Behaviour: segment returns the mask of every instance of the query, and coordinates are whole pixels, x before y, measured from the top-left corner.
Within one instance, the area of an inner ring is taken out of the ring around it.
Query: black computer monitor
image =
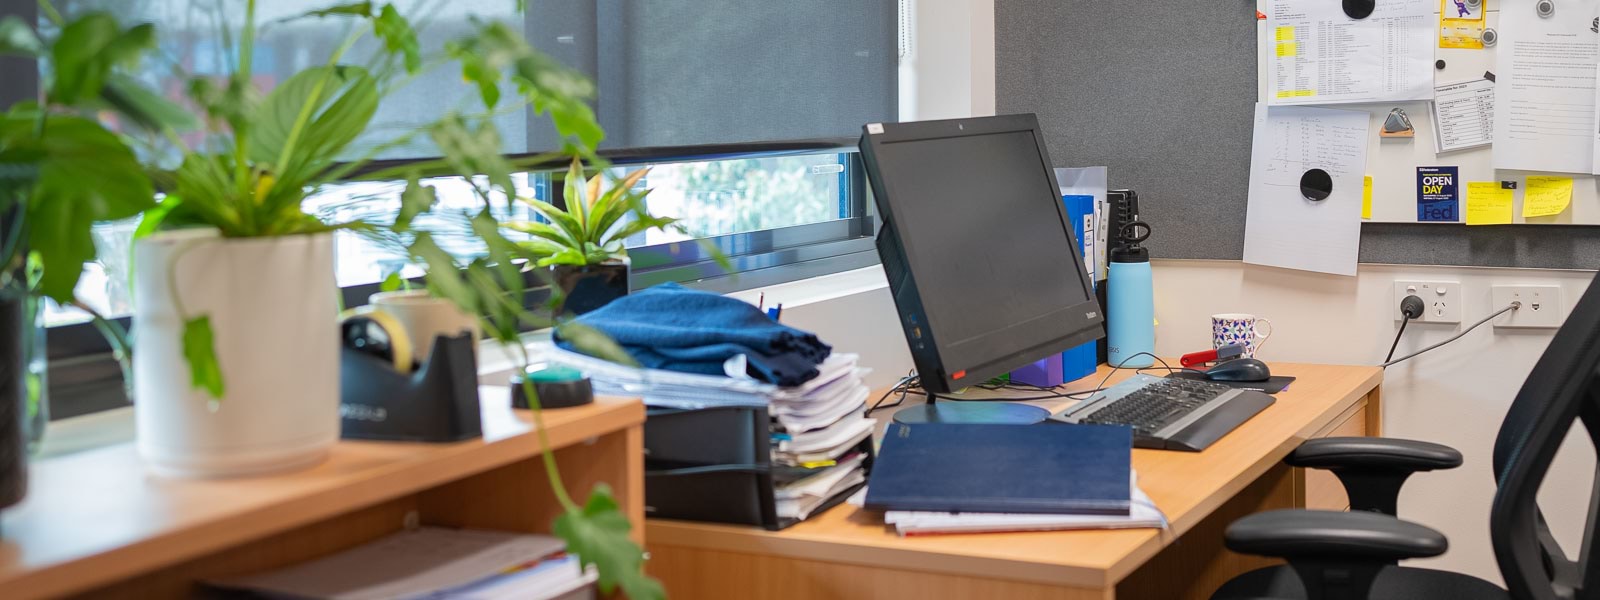
[[[1024,365],[1103,336],[1103,321],[1074,231],[1061,198],[1036,117],[1028,114],[922,122],[866,125],[860,148],[883,224],[876,242],[923,389],[933,395],[980,383]],[[1042,420],[1041,410],[1020,411]],[[982,416],[974,420],[1010,420]]]

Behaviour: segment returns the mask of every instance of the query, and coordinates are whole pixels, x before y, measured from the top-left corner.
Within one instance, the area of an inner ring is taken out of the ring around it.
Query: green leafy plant
[[[154,169],[154,180],[168,194],[158,207],[148,209],[135,237],[142,237],[166,227],[208,226],[228,239],[313,234],[342,229],[374,229],[389,225],[362,221],[329,223],[301,208],[306,198],[325,186],[338,183],[363,170],[383,151],[410,143],[421,134],[432,138],[443,157],[367,175],[376,179],[408,173],[444,170],[465,174],[503,172],[515,166],[552,160],[558,153],[511,160],[500,155],[501,145],[489,119],[498,103],[501,73],[521,95],[505,110],[518,110],[528,105],[550,117],[566,140],[566,152],[588,152],[601,134],[584,99],[592,94],[592,86],[582,77],[534,51],[512,30],[500,22],[479,22],[475,31],[448,45],[445,57],[423,57],[416,30],[393,4],[358,2],[309,11],[292,19],[345,19],[354,21],[343,40],[322,64],[298,72],[265,93],[255,87],[252,60],[257,37],[256,0],[247,0],[241,31],[222,39],[237,39],[236,61],[228,77],[184,76],[186,100],[204,117],[205,141],[191,147],[170,130],[163,131],[173,150],[153,158],[169,166]],[[460,63],[464,76],[478,87],[489,108],[486,114],[450,115],[436,123],[411,129],[367,148],[353,158],[358,140],[368,131],[384,97],[424,71],[444,65],[448,60]],[[227,390],[212,344],[214,339],[207,314],[185,314],[182,341],[193,385],[220,399]],[[402,228],[432,205],[433,197],[414,187],[403,198],[403,211],[393,226]],[[358,42],[369,37],[380,42],[376,55],[359,64],[349,55]]]
[[[99,116],[108,115],[134,129],[179,131],[193,126],[194,120],[180,107],[141,85],[130,73],[155,48],[155,27],[146,23],[124,28],[109,12],[90,12],[68,22],[43,2],[41,11],[57,26],[49,37],[15,16],[0,20],[0,54],[37,59],[43,70],[41,99],[16,103],[0,115],[0,212],[7,226],[0,233],[0,294],[15,298],[27,294],[29,306],[37,307],[39,296],[88,311],[127,371],[127,339],[121,328],[75,298],[74,292],[86,263],[97,258],[92,233],[93,223],[131,218],[155,205],[153,187],[128,141],[101,124]],[[30,397],[37,400],[37,382],[31,382]]]
[[[428,268],[428,288],[479,315],[491,337],[520,350],[522,327],[553,325],[547,316],[523,306],[524,272],[543,256],[506,238],[489,208],[493,196],[516,202],[511,172],[570,156],[590,158],[603,135],[588,104],[594,89],[586,79],[531,48],[513,29],[499,22],[478,22],[476,30],[445,46],[444,57],[422,56],[415,29],[393,5],[357,2],[310,12],[295,18],[353,20],[348,35],[323,64],[300,72],[263,94],[252,78],[256,0],[246,1],[243,29],[223,39],[237,40],[236,63],[226,77],[184,76],[185,107],[140,86],[128,71],[156,44],[154,26],[121,27],[108,13],[88,13],[67,21],[40,2],[61,32],[47,41],[19,19],[0,20],[0,54],[31,56],[48,65],[44,101],[18,104],[0,117],[0,213],[12,215],[0,237],[0,285],[77,304],[71,296],[84,263],[95,258],[91,224],[143,215],[136,238],[170,227],[208,226],[231,238],[300,235],[343,229],[370,234],[405,234],[407,252]],[[632,527],[607,486],[596,486],[580,506],[568,493],[553,458],[536,395],[527,390],[550,482],[563,511],[552,527],[584,564],[597,566],[603,591],[620,589],[636,600],[663,598],[665,590],[642,572],[643,550],[627,536]],[[454,112],[349,157],[387,93],[418,73],[453,61],[484,102],[482,112]],[[461,175],[484,199],[484,210],[471,218],[471,230],[489,250],[486,255],[461,265],[412,222],[435,207],[437,192],[421,183],[421,173]],[[301,208],[305,197],[362,171],[368,179],[408,179],[394,222],[326,222]],[[509,159],[491,119],[497,114],[528,108],[549,117],[564,144],[558,152]],[[226,388],[213,346],[215,337],[209,314],[185,314],[182,355],[189,364],[192,384],[220,399]],[[407,144],[416,136],[428,136],[441,156],[387,169],[367,168],[384,150]],[[168,145],[138,156],[129,137],[104,127],[96,118],[104,113]],[[367,35],[381,42],[377,55],[359,65],[349,60],[349,51]],[[179,133],[202,127],[205,139],[190,146]],[[21,267],[29,255],[42,267],[30,281]],[[107,332],[127,344],[105,319],[97,319]],[[154,199],[158,188],[167,194],[159,204]],[[531,362],[523,350],[521,367]]]
[[[538,200],[520,199],[550,222],[513,221],[503,224],[506,228],[533,236],[531,240],[518,243],[535,257],[537,266],[562,265],[594,265],[626,256],[625,239],[652,229],[665,230],[676,225],[678,219],[654,216],[647,209],[644,201],[650,190],[634,190],[636,184],[647,175],[648,169],[636,170],[603,191],[602,174],[596,174],[585,182],[581,163],[574,159],[564,179],[564,197],[568,206],[567,211]],[[635,218],[624,222],[629,215]]]

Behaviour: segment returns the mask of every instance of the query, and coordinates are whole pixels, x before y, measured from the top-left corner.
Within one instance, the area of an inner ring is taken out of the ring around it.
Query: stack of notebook
[[[307,562],[259,574],[207,582],[212,588],[251,593],[250,597],[342,600],[372,600],[402,598],[450,598],[480,600],[578,600],[594,598],[593,584],[598,577],[593,567],[581,569],[577,558],[565,552],[565,543],[551,536],[492,531],[426,527],[396,533],[344,551]]]
[[[970,513],[930,511],[886,511],[883,519],[902,536],[965,533],[1038,531],[1089,529],[1160,528],[1166,525],[1165,517],[1147,495],[1134,484],[1131,488],[1131,504],[1128,515],[995,513]]]
[[[859,488],[865,482],[868,457],[863,444],[872,434],[876,422],[863,416],[869,390],[863,381],[866,371],[858,367],[856,355],[834,353],[818,366],[819,375],[799,386],[782,387],[748,378],[742,365],[730,360],[728,377],[629,367],[550,346],[539,350],[546,361],[578,369],[591,379],[596,394],[641,397],[648,407],[690,410],[732,406],[764,407],[770,417],[771,461],[778,516],[783,519],[805,519],[818,508]]]
[[[1137,486],[1131,467],[1131,429],[1119,426],[1048,424],[1042,425],[894,424],[886,432],[864,503],[866,507],[885,511],[885,521],[903,535],[971,532],[1095,528],[1159,527],[1164,524],[1159,509]]]

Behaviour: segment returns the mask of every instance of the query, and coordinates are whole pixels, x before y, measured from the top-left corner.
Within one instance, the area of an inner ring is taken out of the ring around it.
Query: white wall
[[[1397,279],[1455,281],[1464,286],[1463,325],[1410,325],[1397,351],[1397,357],[1445,339],[1500,307],[1490,305],[1490,286],[1510,284],[1550,284],[1562,286],[1568,311],[1593,277],[1593,273],[1550,270],[1361,265],[1357,278],[1348,278],[1253,266],[1231,261],[1158,261],[1155,271],[1158,353],[1170,356],[1210,347],[1210,313],[1247,312],[1271,319],[1275,329],[1261,356],[1265,360],[1349,364],[1379,364],[1395,336],[1393,282]],[[1494,489],[1491,462],[1492,444],[1504,413],[1553,334],[1553,330],[1494,330],[1491,322],[1440,349],[1387,369],[1383,386],[1385,436],[1439,442],[1459,449],[1466,459],[1462,469],[1415,476],[1402,492],[1400,514],[1446,533],[1452,548],[1445,556],[1417,564],[1500,580],[1488,536],[1488,512]],[[1591,446],[1573,433],[1558,456],[1541,494],[1541,503],[1557,537],[1566,548],[1577,549],[1596,463]]]

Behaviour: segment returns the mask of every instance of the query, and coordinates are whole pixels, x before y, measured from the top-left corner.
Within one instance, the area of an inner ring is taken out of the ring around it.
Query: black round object
[[[1446,62],[1441,59],[1435,61],[1435,66],[1437,70],[1442,70],[1446,68]]]
[[[1306,199],[1319,202],[1327,199],[1333,191],[1333,182],[1329,173],[1321,169],[1310,169],[1304,173],[1300,182],[1300,188],[1303,195]]]
[[[947,402],[925,404],[908,407],[893,414],[893,422],[905,424],[945,423],[968,424],[1008,424],[1027,425],[1041,422],[1050,416],[1050,411],[1040,407],[1020,403],[996,401],[983,401]]]
[[[542,409],[558,409],[585,405],[593,402],[594,398],[592,384],[589,379],[580,375],[574,370],[558,368],[537,371],[529,374]],[[512,407],[519,409],[530,408],[521,377],[513,375],[510,382]]]
[[[1376,0],[1342,0],[1343,11],[1351,18],[1356,19],[1364,19],[1371,15],[1375,10]]]

